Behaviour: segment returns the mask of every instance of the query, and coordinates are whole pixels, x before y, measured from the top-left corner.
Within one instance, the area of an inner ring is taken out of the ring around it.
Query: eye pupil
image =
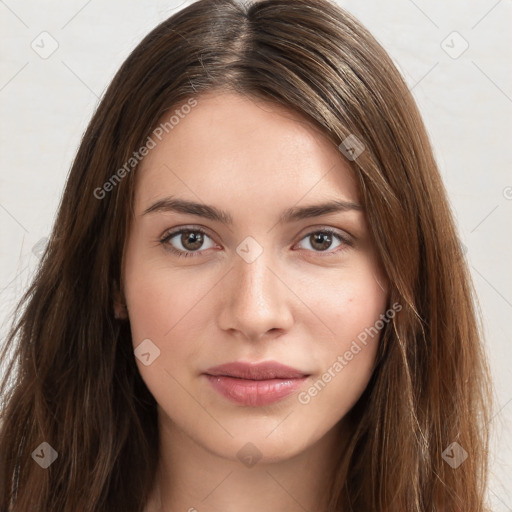
[[[313,241],[312,246],[316,249],[321,250],[319,251],[327,250],[330,246],[332,242],[332,235],[328,233],[316,233],[312,235]],[[318,242],[320,245],[320,247],[315,246]]]
[[[199,232],[191,231],[183,231],[181,238],[181,243],[186,249],[191,251],[199,249],[203,243],[203,234]],[[189,242],[191,242],[192,246],[189,245]]]

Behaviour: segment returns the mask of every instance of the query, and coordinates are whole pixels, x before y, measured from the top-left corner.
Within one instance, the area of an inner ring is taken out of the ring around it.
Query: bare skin
[[[157,477],[145,512],[319,511],[326,508],[328,478],[335,469],[335,455],[341,453],[349,436],[343,420],[369,383],[378,346],[378,336],[348,361],[341,371],[333,371],[333,365],[366,327],[373,326],[386,309],[387,287],[362,209],[352,208],[279,224],[280,215],[289,208],[315,205],[333,200],[360,205],[358,186],[347,163],[335,145],[297,114],[272,104],[229,93],[211,93],[197,97],[198,104],[145,156],[137,175],[134,220],[123,259],[123,289],[117,307],[125,300],[135,348],[148,339],[161,352],[149,366],[136,359],[140,374],[158,403],[160,450]],[[271,404],[261,406],[239,405],[219,394],[203,373],[214,365],[235,361],[259,362],[272,360],[291,366],[308,375],[299,391]],[[214,206],[232,215],[232,225],[188,213],[159,210],[143,213],[156,202],[169,196]],[[330,369],[331,378],[319,392],[307,392]],[[184,226],[197,236],[193,238],[178,234],[161,242],[165,236]],[[249,467],[242,456],[255,447],[257,462]],[[257,257],[249,262],[236,251],[241,246]],[[188,257],[177,257],[168,247],[194,254]],[[320,235],[329,227],[335,234]],[[199,227],[205,234],[194,232]]]

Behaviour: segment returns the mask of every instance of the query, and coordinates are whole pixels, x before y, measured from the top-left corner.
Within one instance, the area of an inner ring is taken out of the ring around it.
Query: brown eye
[[[320,251],[324,251],[329,249],[332,243],[332,235],[328,233],[321,232],[319,233],[315,233],[310,235],[310,239],[312,247]]]
[[[205,250],[213,246],[213,244],[209,247],[204,248],[205,238],[210,238],[205,232],[199,229],[182,228],[182,229],[175,231],[164,236],[160,241],[167,249],[179,256],[195,256],[200,254],[202,250]]]
[[[203,234],[198,232],[190,231],[181,233],[180,241],[183,247],[188,250],[195,251],[201,248],[203,241]]]
[[[305,247],[315,252],[327,252],[331,254],[344,250],[345,246],[351,246],[352,244],[348,239],[331,229],[325,229],[313,232],[312,232],[305,236],[302,240],[307,240],[309,247]],[[338,245],[334,246],[335,249],[341,246],[341,248],[336,250],[330,250],[335,239],[339,240]]]

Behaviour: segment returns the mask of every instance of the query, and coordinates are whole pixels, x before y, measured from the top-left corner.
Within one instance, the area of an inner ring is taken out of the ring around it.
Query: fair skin
[[[327,498],[328,477],[334,470],[335,455],[343,450],[348,435],[343,420],[369,383],[379,340],[374,338],[306,404],[298,400],[299,392],[307,391],[349,348],[358,335],[386,312],[387,287],[362,209],[352,208],[282,223],[278,222],[283,211],[336,200],[360,205],[358,186],[343,155],[320,131],[297,114],[277,105],[230,93],[213,92],[197,97],[198,104],[147,155],[138,170],[133,220],[123,259],[123,293],[135,348],[148,338],[161,354],[147,366],[136,357],[137,368],[158,405],[160,452],[156,481],[145,511],[251,512],[320,510]],[[216,391],[202,372],[215,365],[235,361],[277,361],[308,374],[300,390],[272,404],[257,406],[235,404]],[[196,215],[159,209],[144,214],[155,202],[170,196],[213,206],[230,214],[232,225]],[[263,251],[250,263],[236,250],[248,235],[257,242],[249,251]],[[256,447],[259,459],[250,467],[237,455],[249,442]],[[164,236],[181,227],[204,230],[203,240],[179,234],[160,243]],[[165,247],[195,254],[180,258]],[[326,228],[333,228],[335,235],[321,235]]]

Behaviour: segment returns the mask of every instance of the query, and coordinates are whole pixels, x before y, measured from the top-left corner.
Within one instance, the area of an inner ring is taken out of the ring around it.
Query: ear
[[[113,303],[114,311],[114,315],[116,319],[127,319],[128,317],[127,308],[125,302],[124,297],[118,286],[117,281],[114,284],[114,305]]]

